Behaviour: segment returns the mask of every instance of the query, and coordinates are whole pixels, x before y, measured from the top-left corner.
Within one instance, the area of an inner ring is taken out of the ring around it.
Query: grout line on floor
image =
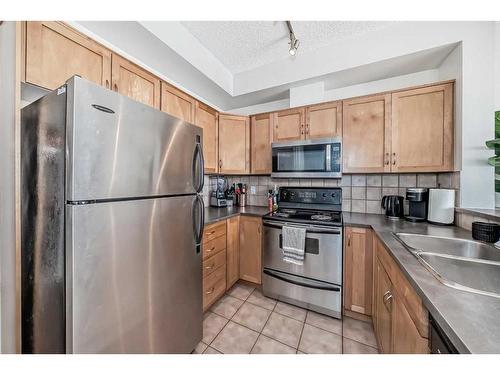
[[[251,353],[256,343],[261,335],[268,337],[262,334],[262,333],[270,318],[272,314],[273,313],[276,306],[276,304],[275,304],[269,315],[266,320],[266,321],[262,327],[262,328],[259,333],[259,335],[256,340],[251,349],[250,352]],[[250,302],[249,302],[250,304],[252,303]]]
[[[297,346],[296,353],[297,354],[299,349],[302,337],[302,336],[305,326],[306,323],[305,322],[307,319],[307,317],[309,310],[306,310],[306,316],[303,323]]]

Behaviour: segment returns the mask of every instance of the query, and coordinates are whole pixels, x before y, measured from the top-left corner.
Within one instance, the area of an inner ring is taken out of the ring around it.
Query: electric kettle
[[[403,206],[404,196],[391,195],[382,197],[381,206],[385,210],[385,214],[388,218],[393,219],[398,219],[403,217],[404,213],[404,204]]]

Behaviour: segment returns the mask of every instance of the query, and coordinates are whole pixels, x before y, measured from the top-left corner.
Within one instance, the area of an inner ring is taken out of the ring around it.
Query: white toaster
[[[429,189],[429,193],[428,214],[427,220],[432,223],[441,224],[447,224],[445,225],[453,224],[454,220],[455,208],[455,190],[451,189]]]

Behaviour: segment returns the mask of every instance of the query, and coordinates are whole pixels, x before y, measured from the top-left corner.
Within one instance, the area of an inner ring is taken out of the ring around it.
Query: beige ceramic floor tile
[[[225,354],[249,354],[259,335],[258,333],[240,325],[230,321],[211,344],[212,347]]]
[[[293,305],[282,302],[278,302],[274,310],[276,312],[289,317],[293,318],[302,322],[304,322],[306,317],[307,310]]]
[[[342,354],[342,337],[332,333],[307,324],[305,324],[298,349],[301,351],[311,354]]]
[[[265,308],[269,310],[273,310],[276,304],[276,300],[266,297],[257,289],[256,288],[248,298],[246,302],[250,302],[261,307]]]
[[[342,320],[334,318],[321,314],[311,311],[307,311],[306,323],[311,325],[328,331],[342,336]]]
[[[192,354],[201,354],[205,351],[204,350],[209,346],[201,341],[200,341],[194,350]]]
[[[209,346],[203,353],[204,354],[222,354],[222,353],[213,348]]]
[[[231,320],[252,329],[256,331],[261,332],[271,313],[271,311],[253,304],[245,302],[233,317]]]
[[[296,320],[273,312],[271,315],[262,332],[265,335],[269,337],[277,340],[292,347],[297,348],[299,341],[303,325],[301,322]]]
[[[377,344],[373,328],[371,323],[357,320],[348,317],[344,317],[343,322],[343,336],[350,339],[357,341],[363,344],[371,346],[377,349]]]
[[[362,344],[356,341],[345,338],[343,340],[343,353],[346,354],[377,354],[378,350],[370,346]]]
[[[203,337],[202,341],[207,344],[210,344],[212,341],[222,329],[226,324],[229,320],[213,313],[209,313],[205,315],[203,323]]]
[[[232,317],[243,303],[244,301],[234,297],[227,295],[225,295],[217,302],[211,307],[211,311],[212,311],[229,319]]]
[[[237,283],[226,293],[233,297],[238,298],[242,300],[246,300],[248,298],[255,288],[245,284],[239,283]]]
[[[262,335],[260,335],[251,352],[253,354],[293,354],[297,353],[295,349],[277,341]]]

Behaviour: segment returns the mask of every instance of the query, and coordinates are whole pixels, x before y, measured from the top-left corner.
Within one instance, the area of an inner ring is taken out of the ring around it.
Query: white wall
[[[0,27],[0,158],[0,321],[0,353],[15,353],[18,334],[16,316],[16,263],[15,200],[15,142],[16,96],[15,35],[16,27],[15,22],[4,22]]]
[[[495,86],[495,110],[500,110],[500,22],[495,22],[494,51],[495,56],[494,58],[495,80],[494,78]]]
[[[285,99],[231,110],[231,113],[246,115],[250,115],[259,113],[275,111],[294,107],[300,105],[318,103],[324,101],[329,101],[338,100],[371,94],[386,91],[395,90],[411,86],[415,86],[434,82],[438,80],[438,71],[434,69],[424,71],[365,83],[323,91],[321,98],[316,100],[300,101],[297,98],[297,103],[303,104],[292,105],[291,100]]]

